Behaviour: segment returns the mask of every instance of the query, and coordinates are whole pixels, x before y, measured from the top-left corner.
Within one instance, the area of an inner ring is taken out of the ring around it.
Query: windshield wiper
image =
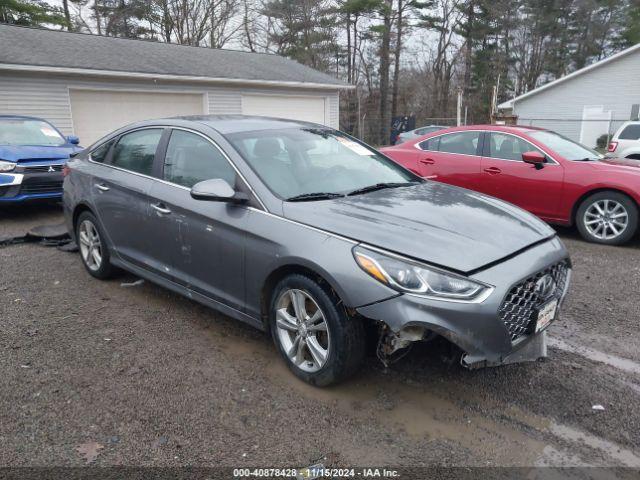
[[[344,195],[339,193],[331,192],[314,192],[312,193],[306,193],[294,196],[286,199],[286,201],[294,202],[303,201],[309,201],[322,200],[334,198],[339,197],[343,197]]]
[[[415,185],[420,182],[387,182],[385,183],[379,183],[351,191],[346,195],[350,196],[362,194],[389,188],[394,188],[406,186]]]

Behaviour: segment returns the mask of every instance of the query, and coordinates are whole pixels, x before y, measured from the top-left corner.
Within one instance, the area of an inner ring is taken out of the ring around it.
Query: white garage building
[[[517,116],[518,124],[548,128],[591,147],[596,146],[597,138],[613,134],[624,121],[638,119],[640,112],[640,43],[618,53],[528,92],[498,106],[501,111]]]
[[[277,55],[215,49],[4,25],[0,25],[0,114],[28,115],[47,119],[65,134],[79,136],[82,144],[87,146],[108,132],[133,121],[170,116],[200,114],[235,114],[262,115],[311,121],[337,128],[339,116],[339,90],[348,86],[335,78]]]

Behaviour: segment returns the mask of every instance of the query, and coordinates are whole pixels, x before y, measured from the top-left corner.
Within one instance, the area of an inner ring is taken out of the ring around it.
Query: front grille
[[[58,182],[35,182],[25,183],[21,185],[20,194],[33,194],[56,193],[62,193],[62,181]]]
[[[60,164],[56,165],[37,165],[31,166],[27,165],[21,165],[23,168],[25,173],[46,173],[61,172],[64,166]]]
[[[509,332],[512,342],[524,335],[534,333],[536,322],[536,315],[537,309],[550,299],[554,297],[560,299],[564,292],[570,268],[569,260],[565,260],[549,267],[529,277],[511,288],[499,310],[499,315]],[[545,282],[540,280],[549,274],[554,283],[546,282],[548,288],[543,288]]]

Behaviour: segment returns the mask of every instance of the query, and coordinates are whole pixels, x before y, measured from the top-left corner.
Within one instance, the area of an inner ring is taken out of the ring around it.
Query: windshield
[[[348,194],[367,187],[383,184],[402,184],[419,181],[417,177],[375,151],[334,130],[328,129],[300,128],[264,130],[232,134],[227,137],[271,191],[281,198],[288,199],[306,195],[310,199],[320,199],[321,196],[310,194],[321,194],[325,197]]]
[[[0,144],[5,145],[32,146],[60,146],[65,144],[66,140],[59,133],[56,129],[46,122],[38,120],[30,119],[8,118],[10,119],[0,119]]]
[[[529,136],[539,141],[552,150],[569,160],[597,160],[603,157],[598,152],[554,132],[548,131],[529,132]]]

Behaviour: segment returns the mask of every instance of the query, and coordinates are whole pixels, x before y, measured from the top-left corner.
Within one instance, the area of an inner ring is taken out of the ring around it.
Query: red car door
[[[524,139],[513,134],[501,132],[487,132],[484,143],[483,155],[481,160],[482,172],[481,186],[478,190],[501,199],[508,201],[547,220],[559,219],[560,215],[558,211],[563,190],[564,168],[531,143]],[[522,160],[522,153],[536,151],[548,157],[542,169],[537,169],[534,165],[526,163]]]
[[[473,189],[480,179],[481,169],[481,146],[482,131],[465,130],[436,136],[419,143],[419,154],[417,162],[418,171],[421,176],[450,184]]]

